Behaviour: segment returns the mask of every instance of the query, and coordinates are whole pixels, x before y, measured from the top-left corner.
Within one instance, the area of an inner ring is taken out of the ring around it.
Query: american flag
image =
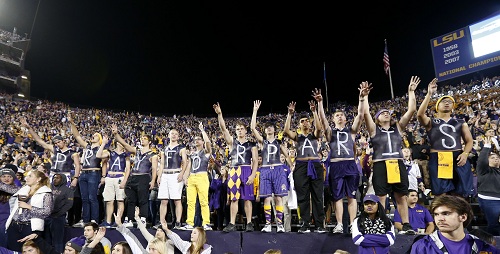
[[[383,59],[384,65],[384,69],[387,75],[389,75],[389,67],[390,69],[389,57],[387,48],[387,44],[385,41],[385,46]]]

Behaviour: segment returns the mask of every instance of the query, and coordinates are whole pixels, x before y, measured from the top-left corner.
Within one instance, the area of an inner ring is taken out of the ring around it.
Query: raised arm
[[[112,124],[111,129],[117,142],[119,142],[128,152],[136,154],[135,153],[137,152],[135,147],[132,146],[127,143],[126,142],[123,138],[119,135],[117,126],[116,124]]]
[[[217,103],[213,105],[215,112],[218,116],[218,121],[220,129],[222,133],[227,144],[231,147],[232,147],[233,142],[233,138],[230,134],[226,127],[223,117],[220,105],[217,101]]]
[[[74,120],[73,120],[71,112],[68,112],[67,116],[68,122],[69,122],[72,134],[80,145],[85,148],[87,145],[87,144],[83,139],[81,135],[77,129]]]
[[[295,111],[295,109],[296,103],[292,101],[292,102],[289,103],[288,108],[288,112],[284,127],[284,134],[288,136],[290,139],[295,140],[297,135],[296,132],[292,131],[291,130],[291,120],[292,116]]]
[[[261,101],[259,100],[255,100],[254,103],[253,110],[250,127],[252,131],[252,133],[258,142],[258,143],[262,144],[264,139],[263,138],[262,136],[256,128],[256,118],[259,107],[260,109]]]
[[[72,179],[71,183],[71,187],[74,188],[76,187],[81,170],[81,166],[80,157],[78,152],[74,152],[71,156],[73,160],[75,171],[74,177]]]
[[[206,154],[212,154],[212,148],[211,141],[208,135],[205,130],[202,122],[199,123],[199,128],[202,134],[202,137],[204,141],[204,149]]]
[[[22,117],[19,119],[22,126],[28,129],[29,132],[35,141],[36,142],[45,149],[49,150],[53,152],[54,151],[54,147],[51,145],[42,140],[39,136],[27,122],[26,118],[24,117]]]
[[[367,90],[363,100],[363,104],[362,106],[364,110],[363,117],[365,121],[366,126],[370,137],[372,137],[375,135],[376,129],[376,125],[370,113],[369,107],[368,96],[372,88],[371,89],[371,84],[366,81],[365,81],[361,83],[366,85],[365,86],[369,84],[370,89]]]
[[[408,87],[408,107],[407,112],[403,115],[399,121],[399,126],[403,129],[405,129],[407,125],[412,118],[414,114],[416,111],[416,102],[415,91],[417,87],[420,82],[420,78],[417,76],[412,76]]]
[[[325,130],[325,134],[327,141],[330,141],[331,137],[331,132],[332,130],[330,126],[324,110],[322,94],[321,93],[321,89],[314,88],[312,95],[318,104],[317,106],[318,108],[318,116],[323,129]]]
[[[359,89],[358,87],[359,93],[358,113],[353,122],[351,130],[351,134],[356,134],[359,130],[364,118],[365,106],[364,101],[366,100],[370,90],[371,90],[371,84],[367,82],[361,82]]]
[[[428,131],[432,128],[431,122],[431,118],[426,115],[427,108],[432,96],[437,90],[437,78],[434,78],[429,84],[428,86],[427,93],[419,108],[417,112],[417,118],[421,125]]]
[[[101,159],[108,158],[110,156],[109,151],[104,149],[105,145],[109,142],[109,137],[108,139],[107,135],[102,135],[102,142],[96,154],[96,157]]]
[[[310,109],[313,115],[314,130],[314,134],[316,137],[320,137],[321,133],[321,132],[323,129],[323,127],[318,116],[316,104],[314,100],[311,100],[307,103],[309,103]]]

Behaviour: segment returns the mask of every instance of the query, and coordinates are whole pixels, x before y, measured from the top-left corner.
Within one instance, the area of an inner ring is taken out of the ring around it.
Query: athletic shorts
[[[385,161],[378,161],[373,163],[372,180],[374,191],[376,196],[383,196],[395,192],[405,195],[408,194],[409,183],[407,171],[403,161],[398,159],[399,170],[400,176],[400,183],[396,183],[390,184],[387,181],[387,170]]]

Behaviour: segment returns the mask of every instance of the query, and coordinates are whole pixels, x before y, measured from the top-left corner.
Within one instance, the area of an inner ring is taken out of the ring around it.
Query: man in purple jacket
[[[461,197],[448,195],[443,195],[435,198],[432,203],[429,211],[434,215],[434,219],[438,229],[431,234],[427,235],[413,243],[411,250],[411,254],[420,254],[424,253],[428,254],[455,253],[470,253],[474,254],[481,253],[486,253],[491,254],[500,253],[500,250],[492,246],[473,235],[467,234],[464,230],[472,220],[473,216],[472,210],[469,203]]]

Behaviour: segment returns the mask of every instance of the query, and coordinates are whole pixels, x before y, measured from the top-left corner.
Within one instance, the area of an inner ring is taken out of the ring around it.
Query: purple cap
[[[376,203],[380,202],[380,201],[379,197],[373,194],[367,194],[363,199],[363,203],[367,201],[372,201]]]
[[[378,119],[379,115],[384,112],[389,112],[390,114],[390,110],[386,109],[380,109],[375,115],[375,119]]]

